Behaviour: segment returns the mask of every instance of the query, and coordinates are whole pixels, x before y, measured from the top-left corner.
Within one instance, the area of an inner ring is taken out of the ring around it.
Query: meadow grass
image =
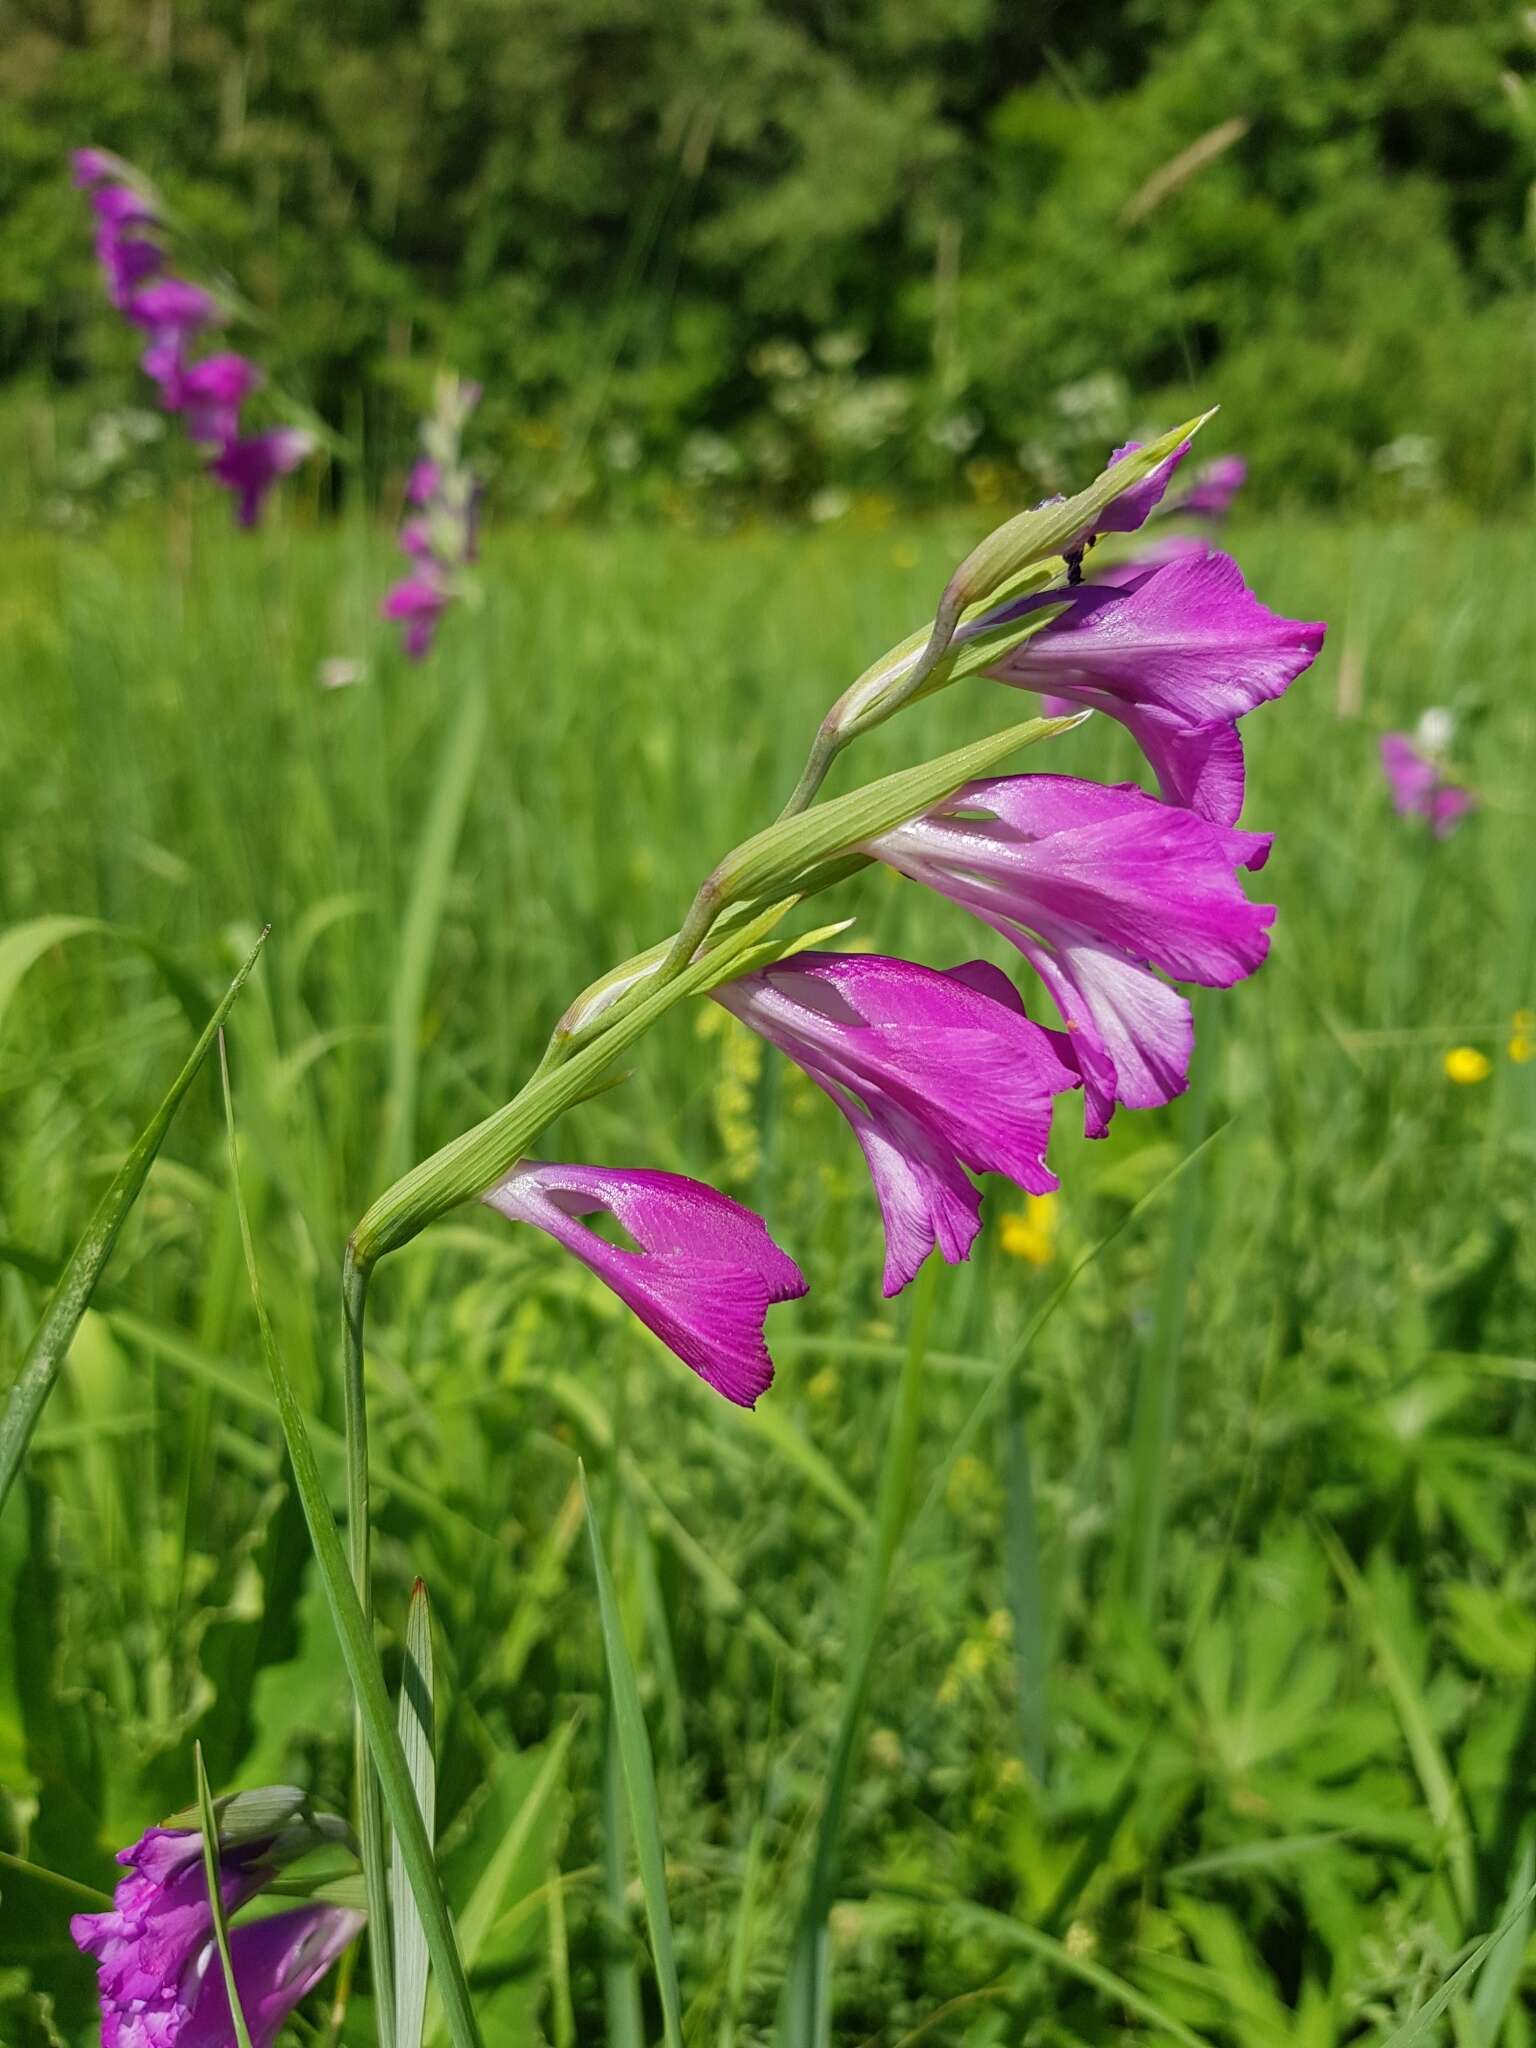
[[[1064,1187],[1049,1229],[1004,1230],[1024,1198],[996,1184],[975,1259],[894,1304],[881,1301],[879,1217],[857,1151],[830,1105],[707,1004],[675,1011],[629,1058],[630,1078],[550,1134],[559,1157],[689,1171],[757,1206],[813,1282],[768,1328],[779,1377],[754,1416],[720,1402],[544,1239],[473,1210],[434,1227],[379,1272],[370,1312],[378,1615],[393,1675],[418,1574],[436,1615],[439,1845],[488,2042],[641,2044],[664,2030],[639,1883],[603,1637],[627,1644],[652,1749],[685,2040],[717,2048],[812,2038],[778,2012],[812,1888],[832,2004],[809,2024],[839,2044],[1200,2039],[1256,2048],[1370,2037],[1415,2009],[1489,1930],[1505,1930],[1448,2014],[1458,2041],[1523,2048],[1536,1771],[1536,1259],[1530,1238],[1536,1063],[1510,1057],[1516,1011],[1536,1007],[1536,553],[1530,535],[1285,525],[1239,530],[1232,544],[1268,603],[1332,622],[1328,651],[1285,701],[1248,719],[1249,823],[1279,835],[1258,888],[1280,907],[1271,962],[1243,988],[1198,999],[1201,1050],[1190,1096],[1086,1146],[1064,1109],[1052,1153]],[[784,800],[820,711],[871,658],[923,617],[980,520],[895,532],[499,531],[485,549],[483,606],[451,614],[432,662],[407,669],[372,618],[390,541],[363,524],[235,537],[212,507],[12,550],[0,586],[0,1360],[18,1362],[52,1275],[262,924],[274,931],[228,1030],[243,1179],[272,1324],[342,1504],[336,1267],[347,1230],[395,1172],[511,1096],[568,998],[605,966],[672,930],[707,867]],[[215,1078],[203,1075],[148,1177],[0,1526],[0,2041],[93,2040],[93,1971],[69,1944],[66,1915],[112,1884],[111,1850],[194,1797],[194,1740],[215,1792],[291,1778],[345,1802],[351,1710],[276,1426],[250,1305]],[[1443,846],[1390,813],[1376,738],[1436,702],[1462,711],[1458,753],[1484,808]],[[962,914],[877,871],[830,899],[862,942],[943,965],[999,949]],[[903,714],[834,772],[841,788],[1028,715],[1030,701],[975,682]],[[1130,745],[1096,719],[1027,764],[1131,775]],[[372,2039],[365,1970],[342,2019],[299,2028],[300,2040]],[[583,1513],[582,1463],[613,1577],[601,1615]],[[1457,1087],[1442,1062],[1461,1043],[1487,1052],[1488,1079]],[[323,691],[319,663],[363,652],[367,682]]]

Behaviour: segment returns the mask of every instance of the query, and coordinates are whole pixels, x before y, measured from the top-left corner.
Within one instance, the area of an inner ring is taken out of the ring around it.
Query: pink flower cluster
[[[164,409],[181,415],[190,441],[209,454],[208,473],[233,495],[237,523],[250,528],[257,522],[265,497],[277,480],[297,467],[314,448],[313,436],[298,428],[278,427],[247,435],[241,432],[240,408],[263,379],[258,366],[236,351],[221,351],[193,358],[192,346],[224,317],[218,302],[208,291],[169,272],[162,236],[164,224],[160,208],[126,163],[99,149],[85,148],[72,154],[74,184],[88,193],[97,225],[95,244],[110,303],[146,338],[140,365],[159,388]]]
[[[1238,828],[1245,782],[1239,718],[1282,694],[1316,657],[1325,628],[1272,614],[1248,589],[1235,562],[1201,537],[1171,538],[1085,582],[1082,562],[1104,534],[1135,532],[1158,505],[1185,450],[1128,488],[1067,545],[1057,586],[996,608],[959,629],[961,645],[1048,606],[1057,614],[987,672],[997,682],[1046,696],[1048,709],[1102,712],[1133,734],[1162,793],[1043,772],[975,781],[927,813],[869,840],[862,852],[981,920],[1020,954],[1053,1005],[1059,1026],[1036,1023],[1010,977],[984,960],[943,971],[890,956],[807,951],[718,988],[714,999],[801,1069],[834,1102],[862,1148],[885,1224],[885,1293],[903,1289],[935,1247],[947,1262],[965,1260],[980,1229],[981,1198],[972,1175],[999,1172],[1034,1194],[1059,1185],[1045,1161],[1056,1097],[1081,1089],[1086,1136],[1103,1137],[1117,1109],[1163,1106],[1186,1089],[1193,1038],[1191,1007],[1174,982],[1226,988],[1253,974],[1266,957],[1274,908],[1249,902],[1238,877],[1265,865],[1271,838]],[[769,1305],[803,1294],[808,1283],[759,1218],[715,1190],[671,1173],[522,1162],[482,1198],[505,1216],[546,1231],[606,1283],[684,1361],[729,1400],[750,1406],[772,1381],[763,1328]],[[1204,473],[1177,510],[1219,519],[1242,475],[1231,457]],[[598,1210],[615,1218],[636,1249],[616,1245],[580,1220]]]

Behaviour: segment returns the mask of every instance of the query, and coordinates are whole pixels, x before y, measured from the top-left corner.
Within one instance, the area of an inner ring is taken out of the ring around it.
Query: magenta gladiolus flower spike
[[[1044,1162],[1055,1095],[1078,1084],[1078,1075],[1057,1056],[1048,1035],[1024,1016],[1022,1002],[1005,975],[981,961],[947,974],[893,957],[805,952],[718,989],[714,999],[785,1054],[825,1090],[853,1128],[869,1165],[886,1228],[885,1295],[895,1295],[910,1281],[935,1245],[950,1264],[965,1259],[980,1228],[981,1197],[966,1172],[999,1172],[1034,1194],[1049,1192],[1059,1184]]]
[[[1166,797],[1222,824],[1234,824],[1242,807],[1244,771],[1236,718],[1286,689],[1314,660],[1325,636],[1323,623],[1291,620],[1272,613],[1251,594],[1231,556],[1212,552],[1176,557],[1122,588],[1095,584],[1029,596],[995,617],[1018,617],[1068,598],[1070,608],[987,672],[1000,681],[1110,714],[1134,733]]]
[[[427,452],[412,463],[404,497],[414,512],[401,523],[397,542],[412,564],[410,572],[387,590],[378,607],[382,616],[401,624],[403,651],[412,660],[422,659],[431,650],[442,613],[467,590],[464,572],[475,559],[480,486],[462,454],[462,433],[481,395],[480,386],[447,374],[438,379],[433,414],[423,423],[422,438]]]
[[[111,1911],[73,1916],[70,1929],[77,1946],[97,1959],[104,2048],[232,2048],[234,2040],[203,1865],[202,1835],[195,1829],[155,1827],[117,1857],[131,1873],[117,1885]],[[364,1916],[328,1906],[309,1908],[231,1930],[231,1948],[241,2000],[256,2048],[268,2048],[283,2020],[361,1928]],[[231,1839],[221,1834],[218,1862],[220,1899],[228,1918],[264,1889],[286,1864],[323,1842],[349,1840],[345,1824],[332,1816],[307,1813],[303,1793],[289,1787],[240,1796],[251,1805],[263,1801],[267,1818],[258,1831],[231,1829]],[[227,1814],[239,1810],[239,1800],[225,1803]]]
[[[1058,1040],[1083,1077],[1086,1135],[1103,1136],[1117,1101],[1138,1109],[1168,1102],[1185,1088],[1193,1033],[1189,1005],[1153,969],[1206,986],[1228,987],[1255,971],[1266,955],[1274,908],[1250,903],[1233,870],[1263,866],[1271,838],[1230,828],[1155,799],[1131,784],[1105,786],[1067,776],[1040,774],[973,782],[943,806],[870,842],[866,851],[980,916],[1020,950],[1046,986],[1067,1028]]]
[[[314,450],[314,437],[300,428],[276,428],[257,435],[228,441],[209,467],[209,473],[235,494],[237,523],[248,528],[257,522],[266,495],[279,478],[291,472]]]
[[[105,225],[118,230],[137,226],[157,224],[159,217],[157,210],[145,194],[128,184],[100,184],[91,194],[90,204],[98,219]]]
[[[1436,753],[1421,747],[1406,733],[1390,733],[1383,736],[1380,749],[1382,766],[1397,814],[1423,818],[1437,839],[1446,838],[1476,806],[1477,800],[1472,792],[1448,778]]]
[[[597,1275],[684,1363],[730,1401],[750,1408],[772,1381],[773,1367],[763,1337],[768,1306],[804,1295],[808,1286],[796,1263],[775,1244],[760,1217],[715,1190],[685,1177],[661,1171],[559,1165],[527,1161],[521,1163],[480,1199],[503,1215],[545,1231]],[[602,1238],[578,1219],[600,1210],[611,1215],[640,1249],[628,1250]]]

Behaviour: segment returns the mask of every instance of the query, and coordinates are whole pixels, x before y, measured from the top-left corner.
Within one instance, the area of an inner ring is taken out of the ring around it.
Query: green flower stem
[[[348,1562],[366,1627],[372,1631],[371,1552],[371,1514],[364,1348],[364,1323],[369,1272],[357,1264],[348,1245],[342,1268],[344,1418],[346,1458]],[[355,1780],[358,1827],[369,1914],[369,1956],[380,2048],[394,2048],[395,2004],[388,1873],[389,1850],[378,1777],[367,1740],[360,1704],[354,1703]]]

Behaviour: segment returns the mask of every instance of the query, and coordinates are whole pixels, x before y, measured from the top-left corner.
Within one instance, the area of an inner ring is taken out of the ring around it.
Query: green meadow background
[[[1085,1145],[1065,1108],[1052,1147],[1064,1190],[1019,1253],[1021,1196],[993,1185],[975,1259],[891,1304],[879,1297],[879,1218],[857,1151],[830,1105],[708,1004],[675,1011],[632,1055],[629,1080],[550,1134],[557,1155],[693,1172],[759,1207],[814,1284],[769,1321],[779,1376],[754,1415],[712,1396],[547,1240],[475,1210],[451,1216],[380,1270],[369,1321],[380,1618],[392,1671],[416,1574],[438,1621],[442,1852],[491,2041],[642,2044],[661,2035],[614,1759],[577,1460],[593,1484],[653,1743],[690,2044],[766,2043],[821,1831],[836,1830],[827,1919],[836,2043],[1198,2041],[1257,2048],[1375,2039],[1421,2004],[1489,1932],[1502,1936],[1433,2030],[1476,2047],[1527,2040],[1536,1753],[1536,1277],[1529,1229],[1536,1067],[1508,1050],[1536,996],[1532,818],[1536,560],[1528,532],[1291,523],[1237,525],[1230,541],[1266,601],[1332,625],[1317,667],[1247,722],[1251,822],[1278,835],[1258,888],[1280,906],[1271,961],[1246,987],[1198,998],[1200,1048],[1190,1096]],[[502,527],[430,664],[408,669],[371,619],[391,540],[371,522],[229,531],[223,504],[191,497],[98,537],[18,541],[0,575],[0,1328],[17,1358],[47,1282],[260,924],[274,930],[228,1033],[243,1175],[272,1313],[340,1504],[336,1261],[348,1228],[395,1170],[510,1096],[575,988],[672,925],[704,870],[788,791],[813,722],[843,683],[929,608],[978,519],[692,535]],[[93,1972],[69,1947],[65,1916],[112,1882],[110,1850],[189,1798],[195,1736],[216,1790],[291,1778],[338,1804],[348,1785],[349,1704],[267,1393],[239,1249],[216,1080],[204,1072],[132,1216],[0,1529],[0,2040],[93,2041]],[[1433,703],[1460,710],[1457,756],[1483,808],[1443,846],[1389,810],[1376,742]],[[836,899],[858,941],[944,965],[997,948],[962,914],[878,873]],[[905,714],[848,757],[838,785],[996,728],[1021,701],[976,681]],[[1095,720],[1028,762],[1114,777],[1135,769],[1123,735]],[[322,1997],[295,2041],[371,2040],[364,1975],[341,2018]],[[1487,1078],[1458,1086],[1443,1063],[1457,1045],[1486,1053]],[[364,683],[319,688],[321,661],[366,655]]]
[[[927,620],[956,561],[1010,512],[1097,474],[1110,447],[1221,402],[1199,450],[1251,460],[1227,544],[1275,610],[1330,623],[1314,670],[1245,721],[1250,824],[1277,839],[1250,891],[1279,906],[1270,962],[1239,990],[1199,994],[1192,1089],[1088,1146],[1062,1107],[1053,1206],[990,1185],[974,1259],[883,1301],[879,1215],[857,1148],[831,1104],[708,1003],[676,1009],[543,1144],[555,1157],[692,1173],[759,1209],[813,1286],[769,1318],[777,1381],[752,1415],[716,1398],[548,1240],[472,1207],[440,1222],[379,1271],[368,1319],[380,1643],[393,1687],[417,1576],[436,1618],[440,1856],[490,2048],[650,2048],[665,2037],[580,1490],[586,1470],[653,1753],[688,2048],[1531,2048],[1536,2003],[1536,561],[1531,499],[1536,428],[1536,26],[1507,0],[688,0],[250,0],[0,0],[0,1386],[14,1375],[59,1268],[260,929],[272,931],[226,1034],[241,1177],[269,1308],[339,1512],[344,1496],[338,1269],[347,1232],[395,1175],[513,1095],[574,992],[674,926],[703,874],[783,803],[825,707],[874,657]],[[0,2048],[96,2048],[95,1975],[67,1931],[114,1883],[113,1851],[193,1799],[195,1740],[215,1791],[292,1781],[339,1810],[351,1796],[351,1705],[271,1400],[244,1266],[217,1073],[193,1086],[116,1249],[0,1523]],[[134,335],[104,303],[68,150],[121,150],[163,193],[180,265],[239,309],[228,336],[269,372],[256,421],[307,420],[324,444],[246,536],[151,402]],[[408,666],[377,614],[418,420],[444,367],[485,384],[469,450],[489,486],[483,560],[427,664]],[[856,919],[847,940],[943,965],[1007,952],[962,914],[877,871],[805,914]],[[1435,705],[1455,712],[1454,765],[1480,806],[1443,845],[1391,812],[1377,746]],[[1034,702],[973,681],[906,712],[838,765],[840,789],[1027,716]],[[281,2048],[373,2048],[368,1970],[354,1957],[291,2024]],[[1121,730],[1094,719],[1020,766],[1140,775]],[[779,2006],[808,1929],[831,1987],[819,2031]]]

